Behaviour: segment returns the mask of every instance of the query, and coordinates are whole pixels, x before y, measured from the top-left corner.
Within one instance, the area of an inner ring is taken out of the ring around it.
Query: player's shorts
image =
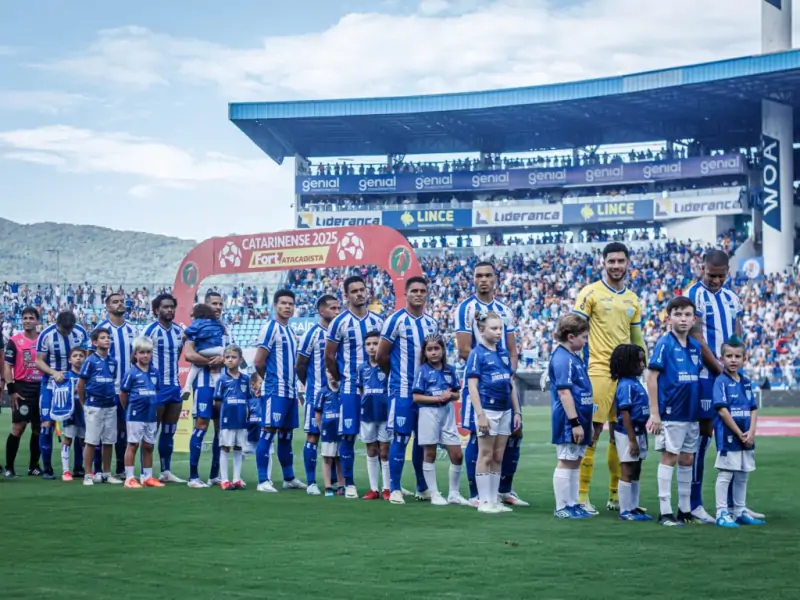
[[[86,430],[85,426],[80,426],[73,424],[63,425],[62,433],[66,438],[73,439],[84,439]]]
[[[415,409],[413,399],[397,397],[393,396],[389,398],[389,411],[387,424],[387,428],[394,434],[405,436],[411,435],[415,428],[417,415]]]
[[[220,432],[220,447],[233,447],[244,448],[248,443],[248,429],[222,429]]]
[[[140,443],[155,444],[158,427],[158,422],[128,421],[126,425],[127,437],[127,442],[136,444]]]
[[[279,429],[294,429],[298,427],[299,423],[298,403],[295,398],[273,396],[266,399],[263,423],[264,427]]]
[[[585,456],[587,446],[571,443],[569,444],[556,444],[556,454],[558,460],[573,461],[581,459]]]
[[[695,421],[690,422],[668,421],[662,422],[662,433],[656,436],[655,447],[656,451],[665,451],[676,455],[681,453],[694,454],[697,450],[699,439],[699,423]]]
[[[455,408],[451,402],[443,406],[436,406],[422,405],[418,406],[418,421],[416,434],[419,445],[427,446],[431,445],[460,446],[460,439],[456,425]]]
[[[699,420],[709,420],[714,418],[717,412],[713,407],[713,388],[715,379],[712,375],[707,378],[699,378],[700,388],[700,405]]]
[[[181,394],[181,386],[170,386],[162,386],[157,393],[157,404],[161,405],[175,403],[182,403]]]
[[[389,428],[387,421],[361,421],[358,430],[358,436],[364,444],[372,444],[379,442],[386,444],[392,441],[392,434]]]
[[[11,419],[12,423],[29,423],[34,427],[38,427],[41,421],[40,416],[40,402],[38,398],[27,398],[23,397],[18,403],[17,408],[12,411]]]
[[[614,400],[617,386],[617,382],[611,379],[610,376],[594,375],[589,375],[593,393],[593,401],[595,406],[595,410],[592,419],[594,423],[604,423],[615,422],[617,418],[615,404]]]
[[[468,388],[465,380],[465,384],[462,388],[461,393],[461,428],[475,434],[476,431],[474,419],[474,410],[470,401]]]
[[[718,451],[715,463],[715,468],[721,470],[739,472],[751,472],[756,469],[755,460],[755,450],[744,450],[742,451],[730,451],[723,454]]]
[[[117,407],[97,407],[85,406],[84,411],[86,424],[85,437],[85,443],[91,445],[112,445],[116,443],[117,439]]]
[[[304,404],[304,430],[307,434],[314,435],[320,435],[320,429],[317,425],[315,407],[313,402],[306,401]]]
[[[485,433],[477,432],[478,437],[490,436],[510,436],[511,430],[513,411],[510,409],[502,411],[490,410],[483,409],[489,423],[489,432]]]
[[[336,421],[331,421],[322,424],[321,437],[321,451],[323,457],[334,457],[338,456],[339,444],[341,437],[339,433],[339,423]]]
[[[247,437],[249,444],[255,446],[259,440],[262,427],[260,421],[255,423],[253,422],[248,423],[247,430]]]
[[[636,462],[646,459],[648,446],[648,438],[646,434],[639,434],[636,436],[639,447],[639,454],[637,458],[630,455],[630,442],[627,435],[614,430],[614,437],[620,463],[627,463]]]
[[[352,436],[358,435],[360,431],[360,420],[361,402],[360,397],[356,394],[340,394],[339,421],[339,434],[343,436],[345,435]]]
[[[39,404],[39,408],[40,422],[47,422],[51,421],[50,416],[50,411],[52,403],[53,390],[49,383],[43,381],[40,389]]]

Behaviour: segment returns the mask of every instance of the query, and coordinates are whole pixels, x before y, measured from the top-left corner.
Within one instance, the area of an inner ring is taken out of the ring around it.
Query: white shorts
[[[220,439],[219,443],[221,447],[227,447],[234,448],[232,447],[244,448],[248,445],[248,433],[247,429],[222,429],[220,432]]]
[[[639,455],[635,458],[630,455],[630,444],[628,436],[615,430],[614,434],[615,442],[620,462],[623,463],[637,462],[641,460],[645,460],[647,455],[648,439],[646,434],[640,434],[636,436],[639,447]]]
[[[91,407],[85,406],[84,410],[86,426],[85,431],[85,443],[91,445],[112,445],[116,443],[117,439],[117,407]]]
[[[489,422],[489,433],[481,433],[477,427],[477,416],[476,419],[476,429],[478,437],[482,437],[486,435],[493,436],[510,436],[511,432],[511,428],[513,411],[510,409],[504,411],[486,410],[483,411]]]
[[[323,457],[330,458],[336,458],[339,454],[339,442],[322,442],[321,447],[321,453]]]
[[[681,453],[694,454],[697,450],[699,439],[699,421],[690,422],[664,421],[662,424],[662,433],[656,436],[655,447],[656,451],[664,451],[676,455]]]
[[[127,439],[128,443],[133,443],[137,444],[142,442],[151,445],[155,444],[157,431],[158,431],[158,422],[152,422],[128,421],[126,424],[127,434]]]
[[[715,464],[715,468],[721,470],[739,472],[751,472],[756,469],[755,462],[755,454],[754,450],[739,451],[727,452],[724,457],[718,452]]]
[[[79,427],[75,425],[68,425],[63,428],[63,434],[66,438],[75,439],[81,439],[85,437],[85,433],[86,431],[85,427]]]
[[[418,438],[418,444],[424,446],[441,444],[447,446],[460,446],[461,443],[456,424],[454,404],[451,402],[443,406],[435,406],[419,405],[418,428],[417,432]]]
[[[392,437],[387,427],[387,421],[375,422],[367,422],[361,421],[360,426],[359,436],[362,442],[366,444],[378,442],[385,443],[391,442]]]
[[[557,459],[560,460],[573,461],[581,459],[585,456],[587,445],[571,444],[557,444],[556,449]]]

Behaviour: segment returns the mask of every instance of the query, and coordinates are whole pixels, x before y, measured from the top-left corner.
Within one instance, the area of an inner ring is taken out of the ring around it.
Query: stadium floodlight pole
[[[59,283],[61,278],[60,269],[60,256],[61,250],[57,248],[48,248],[47,251],[49,253],[54,253],[56,256],[56,264],[57,268],[56,279]]]

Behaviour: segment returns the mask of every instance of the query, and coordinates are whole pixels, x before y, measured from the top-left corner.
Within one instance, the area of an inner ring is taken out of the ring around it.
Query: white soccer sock
[[[388,460],[380,460],[381,467],[382,489],[386,490],[390,490],[390,468]]]
[[[632,505],[632,486],[631,482],[627,482],[620,480],[618,484],[619,507],[620,513],[629,512],[636,507]]]
[[[233,481],[241,481],[242,479],[241,475],[243,462],[243,454],[242,450],[234,450],[233,465]]]
[[[718,472],[715,487],[716,516],[720,518],[722,512],[728,512],[728,493],[733,477],[733,473],[730,471],[721,471]]]
[[[380,461],[378,456],[366,456],[368,475],[370,490],[377,492],[379,483],[379,467]]]
[[[63,444],[61,450],[62,472],[66,472],[70,471],[70,446]]]
[[[639,480],[631,481],[631,497],[632,509],[640,508],[640,484]]]
[[[570,480],[569,497],[567,498],[568,506],[577,506],[579,498],[580,476],[580,468],[575,469],[570,469]]]
[[[491,473],[476,473],[475,477],[476,485],[478,492],[479,502],[482,504],[493,504],[497,501],[496,494],[493,499],[491,495],[492,490],[491,479]]]
[[[554,469],[553,480],[553,485],[555,500],[556,512],[570,506],[571,496],[572,475],[571,470],[558,467]]]
[[[491,482],[491,492],[493,500],[491,501],[494,503],[500,503],[499,494],[499,488],[501,475],[497,472],[490,472]]]
[[[671,492],[674,467],[659,463],[657,476],[658,486],[658,493],[660,505],[660,513],[663,515],[673,513],[671,502]]]
[[[133,479],[135,479],[134,470],[134,466],[125,466],[125,474],[126,480]]]
[[[438,488],[437,484],[435,467],[435,463],[423,462],[422,468],[425,482],[431,495],[434,495],[438,493]]]
[[[143,467],[142,470],[142,481],[146,481],[148,479],[152,477],[152,467],[148,468]]]
[[[678,487],[678,506],[680,512],[688,513],[691,512],[691,485],[693,473],[693,468],[690,466],[678,466],[677,479]]]
[[[268,481],[273,481],[272,473],[274,460],[273,461],[274,451],[274,447],[277,445],[273,443],[274,444],[270,444],[270,451],[267,468]]]
[[[220,450],[220,477],[223,482],[229,481],[229,465],[228,463],[229,451]]]
[[[746,472],[738,471],[733,473],[733,487],[732,491],[734,506],[734,517],[741,517],[745,510],[746,506],[746,491],[749,474]]]
[[[455,465],[451,463],[449,469],[449,496],[455,496],[460,494],[460,481],[462,470],[462,465]]]

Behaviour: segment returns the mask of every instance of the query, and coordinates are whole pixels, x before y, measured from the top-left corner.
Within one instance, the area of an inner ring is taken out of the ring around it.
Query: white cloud
[[[16,54],[17,54],[17,49],[13,47],[0,45],[0,56],[12,56]]]
[[[0,110],[19,111],[30,111],[56,115],[70,110],[89,101],[90,97],[79,94],[50,91],[28,90],[0,90]]]

